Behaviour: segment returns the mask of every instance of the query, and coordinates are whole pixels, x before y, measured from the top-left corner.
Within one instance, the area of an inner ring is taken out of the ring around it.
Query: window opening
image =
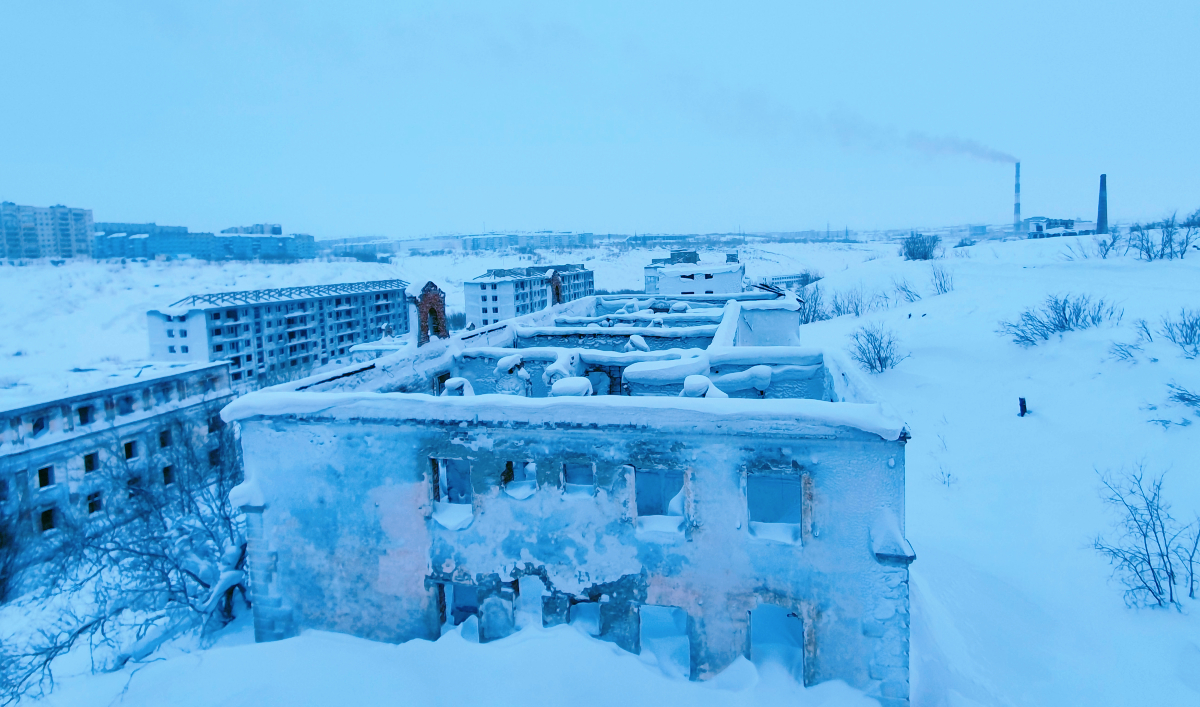
[[[472,503],[472,493],[470,467],[470,462],[466,460],[454,459],[435,460],[435,469],[438,486],[435,500],[441,500],[449,503],[468,504]]]
[[[639,610],[640,618],[640,640],[642,653],[652,653],[657,659],[658,667],[670,677],[688,679],[691,674],[691,651],[688,630],[688,615],[682,608],[669,606],[642,605]]]
[[[782,666],[799,682],[803,682],[803,648],[804,644],[803,623],[798,614],[784,607],[771,604],[761,604],[750,612],[750,660],[757,665],[773,664]]]
[[[53,485],[55,482],[53,466],[49,466],[38,469],[39,487],[42,488]]]
[[[509,496],[519,499],[527,498],[535,493],[537,488],[537,464],[532,461],[508,461],[502,474],[503,487]]]
[[[87,509],[89,514],[93,514],[102,510],[103,506],[102,501],[102,497],[100,492],[94,492],[87,495]]]
[[[98,464],[98,453],[95,452],[84,455],[83,460],[85,473],[96,471]]]
[[[170,485],[174,483],[175,479],[175,472],[172,465],[169,465],[162,468],[163,479],[164,485]]]
[[[594,494],[595,474],[594,463],[563,463],[562,468],[562,478],[565,491],[570,494],[585,494],[590,495]]]
[[[136,458],[138,453],[136,441],[129,441],[124,443],[123,447],[125,460],[128,460]]]
[[[798,476],[763,474],[750,474],[747,478],[747,502],[751,533],[757,536],[784,542],[797,542],[800,538],[800,525],[802,521],[803,498],[802,485]]]
[[[53,529],[56,527],[56,514],[54,508],[50,508],[42,511],[40,515],[40,522],[42,533]]]
[[[39,416],[32,422],[32,435],[36,437],[45,432],[47,428],[47,418],[44,416]]]
[[[93,408],[90,406],[82,406],[77,411],[79,422],[82,425],[90,424],[92,421],[92,416]]]
[[[172,446],[172,440],[171,431],[168,429],[160,430],[159,437],[160,448],[166,448]]]

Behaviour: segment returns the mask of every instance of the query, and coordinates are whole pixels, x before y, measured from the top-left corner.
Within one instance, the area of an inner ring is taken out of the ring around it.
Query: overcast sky
[[[373,234],[402,237],[499,229],[550,229],[627,233],[899,228],[1012,221],[1013,156],[1022,159],[1023,214],[1094,218],[1098,176],[1107,172],[1112,219],[1143,219],[1200,207],[1200,90],[1200,2],[1021,1],[977,2],[584,3],[84,2],[4,0],[0,47],[0,200],[92,208],[98,221],[150,221],[207,230],[265,221],[321,237]]]

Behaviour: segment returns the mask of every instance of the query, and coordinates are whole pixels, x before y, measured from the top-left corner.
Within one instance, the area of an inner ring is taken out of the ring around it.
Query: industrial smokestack
[[[1021,207],[1020,200],[1021,195],[1020,190],[1020,163],[1016,161],[1015,168],[1015,190],[1014,213],[1014,232],[1018,232],[1022,231]]]
[[[1101,174],[1100,179],[1098,210],[1096,225],[1096,234],[1108,234],[1107,213],[1107,201],[1106,174]]]

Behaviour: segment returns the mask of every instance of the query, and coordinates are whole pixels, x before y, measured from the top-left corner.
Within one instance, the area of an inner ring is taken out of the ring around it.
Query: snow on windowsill
[[[536,481],[512,481],[505,485],[504,490],[506,494],[515,499],[519,500],[523,500],[533,496],[537,489],[537,485]]]
[[[772,523],[753,521],[749,523],[751,536],[774,542],[797,545],[801,544],[801,528],[800,524],[784,523]]]
[[[434,511],[432,515],[433,519],[448,530],[460,530],[470,526],[473,520],[473,506],[469,504],[463,504],[438,501],[434,501]]]
[[[683,525],[684,517],[680,515],[646,515],[638,517],[636,531],[639,536],[646,534],[662,534],[683,537]]]

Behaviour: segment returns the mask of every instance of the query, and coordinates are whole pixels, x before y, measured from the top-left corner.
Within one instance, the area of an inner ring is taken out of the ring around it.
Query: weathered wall
[[[806,683],[838,678],[878,696],[907,696],[907,568],[882,564],[872,552],[871,530],[882,514],[893,513],[903,528],[904,443],[845,428],[832,435],[739,434],[726,428],[671,435],[646,427],[491,427],[466,423],[308,420],[251,418],[242,424],[246,469],[268,502],[262,512],[262,539],[252,539],[252,551],[272,561],[271,591],[281,597],[295,628],[320,628],[391,642],[438,635],[437,581],[475,584],[493,609],[511,600],[513,579],[535,573],[546,581],[546,622],[564,619],[570,603],[602,599],[602,627],[608,639],[637,650],[637,607],[643,603],[684,608],[690,618],[693,676],[708,678],[748,650],[748,612],[760,602],[781,604],[804,618]],[[806,478],[812,496],[805,509],[798,544],[768,540],[750,533],[745,487],[747,475],[767,472]],[[685,519],[681,533],[639,531],[633,483],[627,466],[685,470]],[[469,459],[474,497],[470,526],[449,531],[433,518],[430,458]],[[505,461],[537,462],[538,491],[518,500],[501,488]],[[560,473],[564,461],[596,464],[595,495],[564,493]]]

